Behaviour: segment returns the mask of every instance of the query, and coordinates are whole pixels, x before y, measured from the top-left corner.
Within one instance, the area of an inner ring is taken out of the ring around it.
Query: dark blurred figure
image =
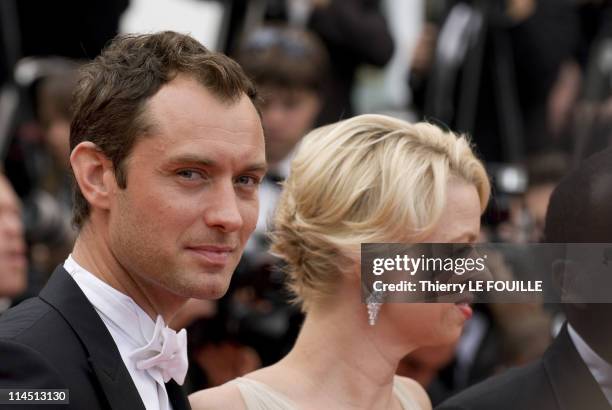
[[[66,131],[61,119],[67,117],[69,81],[64,81],[52,67],[58,56],[86,60],[96,57],[107,42],[117,34],[119,18],[130,0],[97,0],[85,2],[70,0],[51,2],[36,0],[3,0],[0,4],[0,97],[2,108],[0,115],[0,161],[4,164],[6,173],[23,203],[26,238],[30,245],[31,267],[38,272],[50,272],[57,262],[64,259],[74,237],[65,211],[70,208],[70,199],[66,185],[66,167],[60,163],[67,161],[67,154],[50,155],[49,148],[53,146],[58,149]],[[46,280],[46,273],[32,284],[35,295]],[[43,123],[44,129],[40,127],[39,119]]]
[[[71,224],[72,202],[68,147],[71,95],[76,83],[76,71],[78,64],[72,60],[56,57],[43,58],[29,57],[20,60],[17,67],[17,85],[20,91],[19,107],[13,120],[13,130],[7,134],[7,154],[4,161],[7,173],[23,203],[25,230],[30,252],[32,272],[46,272],[32,275],[32,292],[36,293],[48,278],[47,273],[66,258],[71,248],[76,234]]]
[[[237,38],[240,31],[236,27],[245,27],[242,31],[245,35],[264,21],[285,22],[295,26],[308,28],[318,35],[326,47],[330,57],[331,74],[324,89],[324,106],[316,125],[326,124],[350,117],[354,114],[351,96],[357,68],[364,63],[382,67],[390,60],[393,54],[394,44],[386,22],[380,10],[380,0],[256,0],[252,1],[238,0],[234,6],[234,39],[230,39],[230,43],[238,44]]]
[[[578,39],[578,19],[571,0],[450,0],[445,2],[445,12],[426,25],[411,72],[411,79],[416,107],[425,117],[440,121],[459,131],[470,133],[486,162],[521,162],[529,155],[547,148],[553,144],[561,147],[562,143],[547,125],[550,95],[560,77],[561,65],[572,58]],[[568,104],[559,96],[559,111],[563,112]]]
[[[324,100],[325,104],[317,125],[326,124],[354,116],[354,110],[351,101],[352,90],[355,80],[355,74],[358,67],[363,64],[367,64],[382,67],[388,63],[393,54],[394,44],[386,22],[380,10],[380,0],[319,0],[313,2],[315,6],[307,26],[320,36],[327,48],[331,59],[331,75],[325,90]]]
[[[40,199],[40,185],[48,171],[44,163],[47,154],[43,142],[44,136],[36,121],[37,89],[38,83],[48,67],[44,64],[31,64],[35,60],[26,58],[35,56],[40,61],[51,61],[57,56],[86,60],[96,57],[107,42],[117,34],[119,18],[130,0],[96,0],[85,2],[70,0],[51,2],[36,0],[3,0],[0,4],[0,97],[2,101],[2,111],[0,115],[0,159],[4,164],[6,173],[19,196],[24,199],[24,212],[26,216],[26,230],[38,236],[40,226],[30,230],[31,220],[51,215],[46,199]],[[36,242],[40,238],[29,238]],[[64,110],[58,107],[56,113]]]
[[[581,20],[581,47],[577,56],[577,60],[584,74],[581,95],[574,114],[573,123],[574,128],[573,133],[574,140],[573,161],[574,165],[578,164],[584,159],[596,152],[604,149],[612,143],[612,61],[610,57],[612,53],[612,2],[596,0],[583,0],[578,8]]]
[[[38,118],[45,134],[45,139],[53,161],[53,168],[63,173],[70,169],[69,160],[69,142],[70,122],[72,118],[71,102],[72,96],[77,84],[77,68],[76,63],[73,69],[66,69],[61,72],[44,77],[40,82],[37,91]],[[49,181],[48,189],[55,191],[61,183],[60,181]]]
[[[35,246],[39,271],[49,272],[57,265],[65,260],[72,248],[76,235],[76,230],[72,229],[71,223],[72,213],[72,186],[69,159],[70,150],[69,146],[70,122],[72,118],[71,101],[73,92],[77,84],[77,71],[78,65],[74,63],[67,63],[65,68],[42,78],[39,82],[37,88],[37,117],[43,133],[45,152],[44,170],[38,183],[43,191],[47,202],[54,201],[53,211],[55,218],[53,230],[44,241],[40,241],[40,246]],[[43,193],[38,196],[43,197]]]
[[[597,410],[610,409],[612,405],[612,328],[609,324],[612,313],[612,304],[568,304],[562,306],[568,319],[553,343],[540,360],[521,368],[508,371],[501,375],[470,388],[441,405],[439,409],[536,409]],[[564,178],[552,194],[546,218],[545,241],[553,243],[612,243],[612,214],[609,207],[612,202],[612,149],[608,149],[585,160],[581,167]],[[577,270],[573,275],[581,275]]]
[[[96,0],[84,2],[76,0],[65,0],[58,2],[50,2],[38,0],[17,0],[16,2],[18,13],[18,24],[21,34],[22,57],[35,55],[42,56],[56,55],[80,59],[91,59],[97,56],[106,43],[117,34],[119,17],[129,3],[129,0]]]
[[[65,0],[57,2],[50,2],[38,0],[3,0],[0,4],[0,85],[14,82],[14,71],[19,59],[30,56],[60,56],[78,59],[92,59],[98,55],[106,43],[117,34],[119,18],[129,3],[129,0],[95,0],[84,2],[76,0]]]
[[[11,304],[13,299],[19,296],[26,290],[27,282],[27,263],[23,227],[21,219],[21,207],[18,199],[9,182],[0,171],[0,313],[8,308]]]

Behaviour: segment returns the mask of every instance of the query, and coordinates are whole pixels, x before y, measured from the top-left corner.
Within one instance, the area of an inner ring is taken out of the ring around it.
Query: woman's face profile
[[[451,303],[394,303],[383,305],[379,316],[380,325],[394,330],[404,337],[419,338],[410,342],[419,345],[437,345],[448,344],[456,341],[460,334],[465,321],[469,318],[469,310],[463,305]],[[432,232],[423,239],[422,243],[474,243],[479,236],[481,212],[479,195],[475,186],[453,176],[448,182],[446,204],[438,222]]]

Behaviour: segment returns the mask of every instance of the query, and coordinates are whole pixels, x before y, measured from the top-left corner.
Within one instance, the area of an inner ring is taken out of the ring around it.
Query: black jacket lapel
[[[600,388],[577,351],[569,335],[566,324],[553,343],[544,355],[543,362],[559,407],[558,408],[564,410],[608,410],[612,409]]]
[[[173,410],[191,410],[191,408],[187,398],[183,390],[174,380],[169,380],[171,381],[165,384],[169,399],[172,406]]]
[[[80,339],[89,355],[89,360],[112,409],[146,410],[135,386],[123,362],[117,347],[106,327],[99,316],[76,283],[60,265],[55,271],[40,294],[40,298],[47,302],[59,312],[69,324]]]

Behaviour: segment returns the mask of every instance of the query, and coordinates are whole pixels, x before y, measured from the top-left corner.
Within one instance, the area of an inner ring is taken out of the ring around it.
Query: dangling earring
[[[376,322],[378,314],[380,310],[384,293],[379,291],[375,291],[369,295],[366,301],[367,305],[368,317],[369,325],[374,326]]]

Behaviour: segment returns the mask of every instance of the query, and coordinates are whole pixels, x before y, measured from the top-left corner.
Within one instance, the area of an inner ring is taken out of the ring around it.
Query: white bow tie
[[[178,333],[164,325],[163,317],[158,315],[153,335],[149,342],[144,346],[133,351],[129,356],[136,363],[136,367],[141,370],[151,370],[156,369],[160,371],[165,384],[172,378],[181,386],[184,382],[188,368],[187,345],[186,330],[182,329]]]

